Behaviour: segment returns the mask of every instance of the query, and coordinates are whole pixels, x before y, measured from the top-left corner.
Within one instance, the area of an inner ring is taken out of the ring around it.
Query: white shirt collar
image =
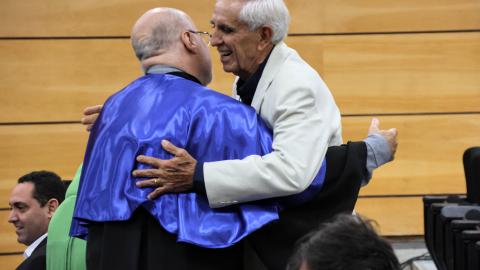
[[[47,237],[47,233],[45,233],[45,234],[41,236],[30,245],[27,248],[24,252],[23,256],[26,258],[30,257],[33,252],[42,241]]]

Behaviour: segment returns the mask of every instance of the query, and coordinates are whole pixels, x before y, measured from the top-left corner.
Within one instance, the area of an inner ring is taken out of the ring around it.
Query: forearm
[[[367,178],[362,181],[362,186],[367,185],[372,177],[374,170],[386,163],[392,160],[393,155],[387,142],[385,138],[379,134],[374,133],[369,135],[364,141],[367,147],[367,160],[366,164]]]

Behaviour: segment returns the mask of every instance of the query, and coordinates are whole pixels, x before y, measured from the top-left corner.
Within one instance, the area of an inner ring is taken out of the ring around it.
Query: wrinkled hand
[[[97,105],[93,106],[85,108],[83,113],[84,117],[81,119],[81,123],[86,126],[86,130],[89,131],[92,129],[93,125],[98,117],[100,113],[103,106],[104,105]]]
[[[392,155],[392,159],[393,161],[396,152],[398,143],[397,140],[397,135],[398,133],[396,128],[392,128],[387,130],[380,130],[379,124],[379,120],[377,118],[373,118],[370,125],[368,133],[369,135],[375,133],[381,135],[387,142],[390,148]]]
[[[132,176],[142,178],[151,178],[136,183],[138,187],[144,188],[147,187],[156,187],[156,189],[148,195],[148,199],[152,200],[165,193],[175,193],[184,192],[192,189],[193,185],[193,175],[197,161],[185,150],[175,146],[167,140],[162,140],[162,148],[175,156],[169,160],[163,160],[151,157],[140,155],[136,158],[138,162],[150,165],[153,169],[134,170]]]

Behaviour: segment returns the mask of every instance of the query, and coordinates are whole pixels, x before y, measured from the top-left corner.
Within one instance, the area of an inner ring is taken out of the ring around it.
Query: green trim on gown
[[[69,236],[70,227],[77,194],[82,166],[80,165],[73,180],[67,189],[65,199],[56,211],[50,222],[48,230],[47,251],[47,270],[85,270],[86,268],[85,256],[86,252],[86,241],[78,238],[74,238]]]

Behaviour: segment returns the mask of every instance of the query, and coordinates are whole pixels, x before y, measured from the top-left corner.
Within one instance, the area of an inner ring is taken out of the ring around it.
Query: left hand
[[[162,147],[168,152],[174,155],[173,159],[165,160],[152,157],[140,155],[137,157],[137,161],[141,163],[148,164],[154,168],[150,169],[136,170],[132,173],[134,177],[143,178],[151,178],[149,179],[137,182],[136,185],[141,188],[150,187],[156,187],[156,189],[148,195],[148,199],[152,200],[157,198],[161,195],[167,193],[175,193],[184,192],[192,189],[193,185],[193,176],[197,162],[186,150],[177,147],[168,141],[166,140],[162,140]]]
[[[395,154],[397,150],[398,142],[397,138],[398,132],[396,128],[392,128],[387,130],[381,130],[379,124],[380,123],[378,119],[377,118],[373,118],[370,125],[368,133],[369,135],[375,133],[376,133],[382,136],[386,141],[389,146],[391,155],[391,160],[393,160],[395,156]]]

